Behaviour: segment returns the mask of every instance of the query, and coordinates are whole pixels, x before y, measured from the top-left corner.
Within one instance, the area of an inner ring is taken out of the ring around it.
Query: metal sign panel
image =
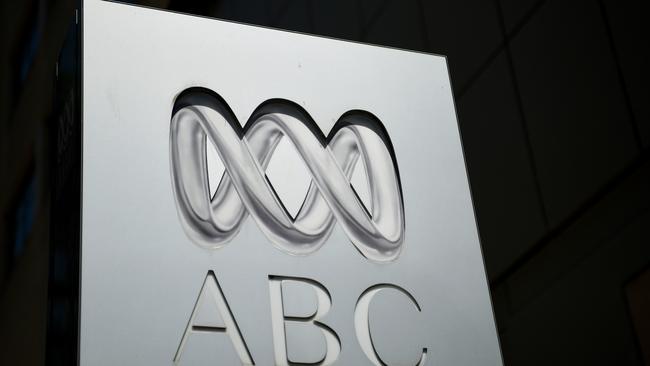
[[[83,154],[80,361],[81,365],[287,365],[297,363],[353,365],[501,365],[501,359],[458,130],[446,62],[443,57],[334,40],[100,1],[85,1],[83,13]]]

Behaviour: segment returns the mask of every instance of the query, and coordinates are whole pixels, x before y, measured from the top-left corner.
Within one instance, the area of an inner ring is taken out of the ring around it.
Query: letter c
[[[357,302],[354,313],[354,320],[356,335],[360,345],[367,358],[376,366],[388,366],[379,356],[373,343],[370,332],[369,315],[369,307],[372,300],[376,294],[386,289],[393,289],[402,293],[413,302],[418,311],[421,312],[421,308],[413,296],[406,290],[398,286],[390,284],[379,284],[370,287],[362,293]],[[423,348],[421,356],[416,365],[421,366],[426,363],[427,348]]]

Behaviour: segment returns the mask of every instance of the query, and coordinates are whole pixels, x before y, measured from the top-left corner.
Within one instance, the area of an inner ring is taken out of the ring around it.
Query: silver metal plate
[[[83,162],[80,363],[84,365],[269,365],[296,362],[348,365],[502,365],[446,65],[444,57],[370,46],[106,2],[85,1],[83,21]],[[218,197],[227,197],[223,179],[232,182],[226,204],[216,205]],[[346,159],[357,153],[357,164],[346,170]],[[279,144],[270,148],[272,136],[280,136]],[[310,194],[316,206],[308,208]]]

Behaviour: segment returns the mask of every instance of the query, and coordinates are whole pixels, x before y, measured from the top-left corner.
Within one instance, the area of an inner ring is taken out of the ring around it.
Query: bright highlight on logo
[[[176,100],[171,120],[171,165],[173,186],[178,209],[185,231],[199,245],[211,248],[220,248],[236,235],[249,213],[267,238],[279,249],[294,255],[305,255],[316,251],[329,237],[337,220],[355,247],[368,259],[379,262],[393,261],[399,254],[404,238],[404,210],[398,170],[391,142],[380,120],[370,113],[358,110],[343,113],[326,138],[306,111],[295,103],[285,100],[275,99],[264,102],[255,110],[243,129],[226,102],[214,92],[201,88],[190,88],[180,94]],[[267,178],[265,170],[277,145],[283,137],[289,139],[307,167],[312,179],[302,206],[294,218],[289,214]],[[226,170],[213,197],[210,196],[207,167],[206,146],[208,142],[213,144]],[[364,205],[350,184],[353,171],[359,159],[363,159],[368,177],[370,196],[370,208]]]

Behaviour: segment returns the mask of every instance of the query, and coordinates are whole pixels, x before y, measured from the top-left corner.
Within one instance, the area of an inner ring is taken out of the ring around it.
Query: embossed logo
[[[404,239],[405,224],[403,204],[399,175],[392,144],[380,120],[369,112],[358,110],[349,111],[343,114],[326,137],[306,111],[295,103],[280,99],[267,100],[257,108],[243,128],[225,101],[216,93],[200,88],[192,88],[183,92],[176,100],[171,121],[171,168],[176,202],[185,231],[199,245],[210,248],[220,248],[236,235],[245,219],[250,214],[264,234],[278,248],[293,255],[305,255],[315,252],[327,239],[337,221],[355,246],[369,261],[384,262],[394,260],[399,255]],[[294,218],[288,213],[264,171],[278,143],[283,138],[287,138],[295,147],[311,176],[311,182],[302,206]],[[206,158],[206,143],[212,143],[226,168],[214,196],[210,196]],[[370,208],[364,205],[350,184],[351,175],[359,159],[363,160],[368,178],[370,197]]]
[[[369,112],[354,110],[343,114],[326,137],[306,111],[295,103],[280,99],[268,100],[257,107],[243,128],[226,102],[214,92],[201,88],[190,88],[177,97],[171,119],[171,164],[173,187],[181,222],[188,236],[200,246],[215,249],[223,246],[236,235],[245,219],[250,214],[264,234],[276,247],[289,254],[306,255],[318,250],[327,239],[338,222],[354,245],[364,257],[374,262],[388,262],[397,258],[404,242],[404,210],[399,174],[391,142],[380,120]],[[315,279],[271,274],[268,278],[275,364],[282,366],[298,364],[331,365],[337,360],[342,348],[341,339],[333,329],[321,322],[332,306],[332,299],[326,287]],[[255,365],[253,357],[222,290],[215,272],[209,270],[174,357],[174,363],[179,363],[188,338],[195,333],[220,333],[228,336],[243,365]],[[312,179],[301,207],[294,217],[289,214],[266,174],[268,164],[281,138],[287,138],[300,156]],[[354,329],[361,349],[371,363],[378,366],[387,365],[379,356],[371,336],[369,308],[375,294],[385,290],[396,291],[411,301],[420,313],[420,305],[407,290],[394,284],[381,283],[372,286],[360,295],[354,310]],[[287,323],[310,324],[320,330],[325,340],[325,355],[316,363],[293,362],[288,356],[286,329]],[[287,315],[284,303],[283,286],[297,285],[312,289],[318,297],[317,307],[310,316]],[[206,148],[209,142],[213,145],[224,166],[224,173],[214,194],[210,191]],[[351,184],[352,175],[361,158],[365,167],[370,195],[368,208],[361,200]],[[223,320],[223,326],[205,325],[196,317],[201,303],[212,303]],[[424,346],[416,364],[425,365],[427,350]]]

